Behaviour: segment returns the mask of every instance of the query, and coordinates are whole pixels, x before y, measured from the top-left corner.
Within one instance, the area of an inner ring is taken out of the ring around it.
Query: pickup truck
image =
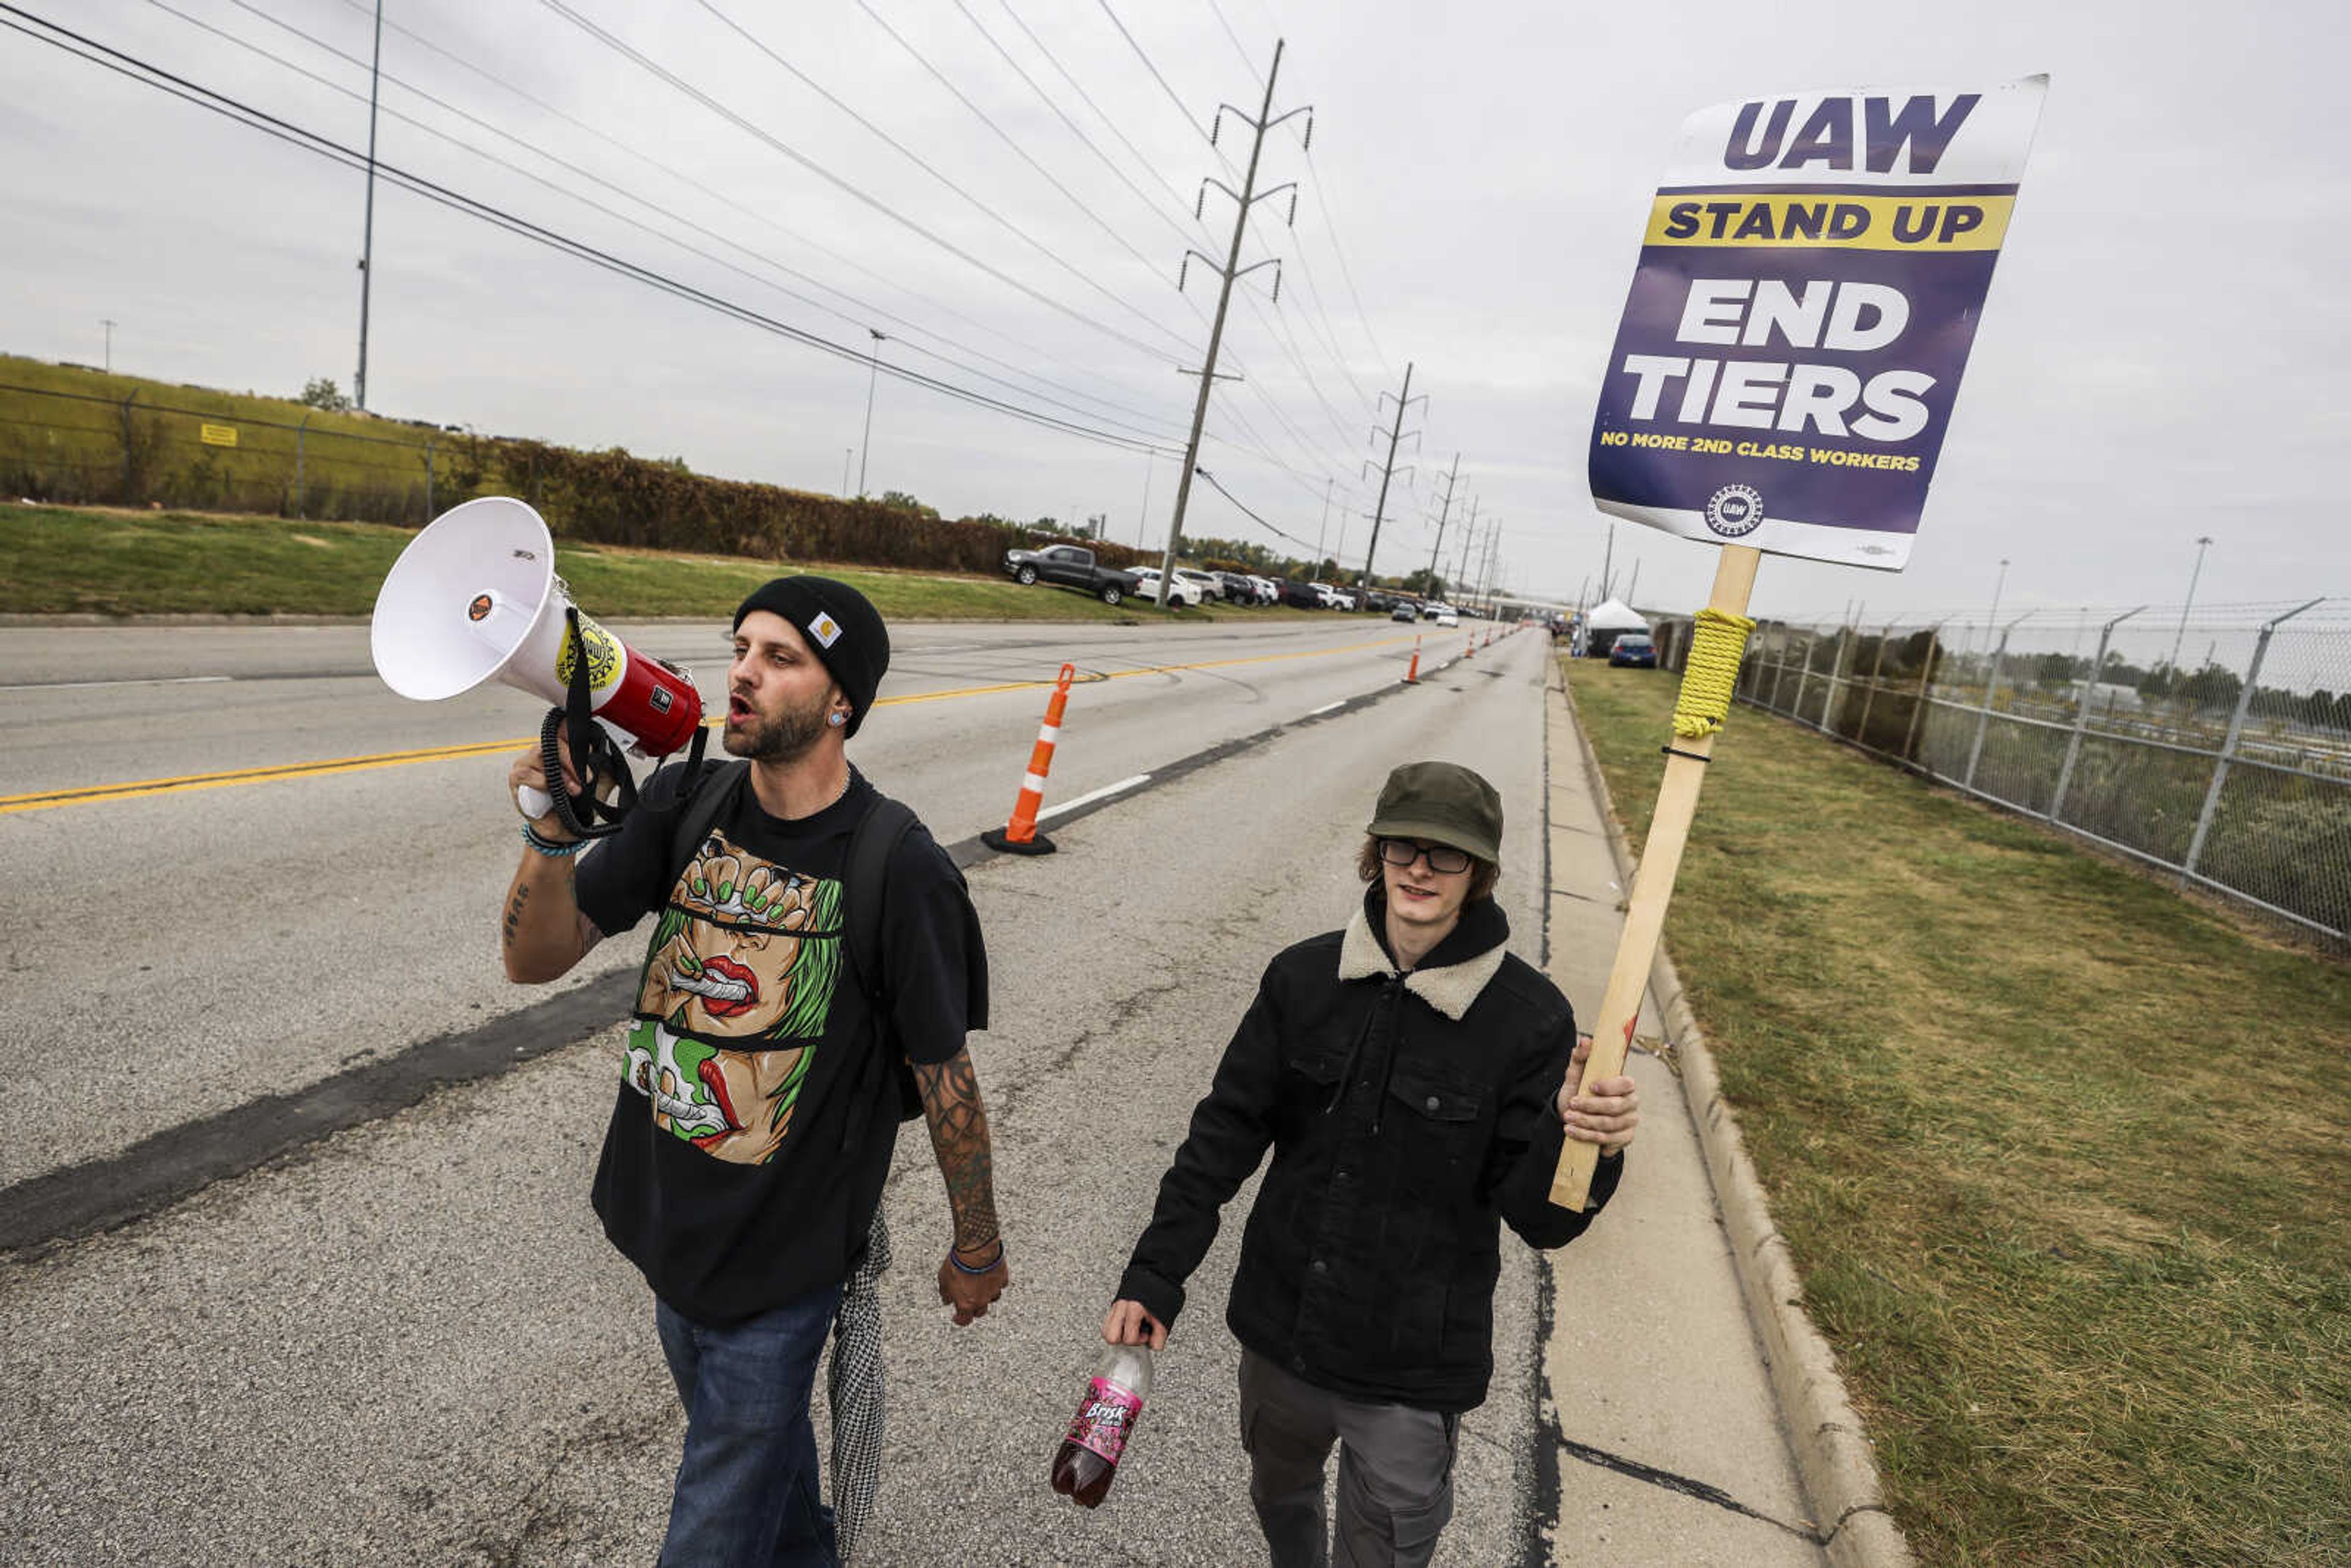
[[[1041,580],[1076,588],[1101,599],[1105,604],[1117,605],[1135,591],[1136,580],[1134,573],[1097,565],[1092,550],[1072,545],[1054,545],[1040,550],[1015,549],[1007,552],[1001,565],[1006,573],[1026,586]]]

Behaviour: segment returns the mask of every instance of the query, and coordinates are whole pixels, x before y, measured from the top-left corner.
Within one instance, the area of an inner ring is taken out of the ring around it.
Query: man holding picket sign
[[[2038,75],[1986,90],[1870,87],[1716,105],[1686,120],[1653,211],[1595,413],[1588,474],[1596,505],[1614,515],[1723,548],[1708,607],[1698,617],[1661,789],[1598,1020],[1588,1074],[1621,1072],[1715,734],[1727,714],[1747,632],[1746,606],[1763,552],[1896,571],[1906,566],[2047,86]],[[1590,1146],[1571,1141],[1562,1150],[1552,1201],[1583,1209],[1593,1168]]]

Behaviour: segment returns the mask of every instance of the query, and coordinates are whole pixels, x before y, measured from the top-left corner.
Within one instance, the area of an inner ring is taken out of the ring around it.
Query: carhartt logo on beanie
[[[855,735],[887,669],[890,649],[884,622],[867,599],[855,589],[831,579],[804,575],[772,580],[753,591],[737,609],[733,624],[738,631],[745,617],[757,611],[772,612],[795,628],[841,689],[852,707],[844,735]]]

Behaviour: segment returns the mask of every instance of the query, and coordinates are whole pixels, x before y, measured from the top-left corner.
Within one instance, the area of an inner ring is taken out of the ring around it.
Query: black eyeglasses
[[[1458,873],[1468,870],[1473,858],[1466,852],[1448,846],[1437,845],[1421,846],[1406,840],[1384,838],[1378,841],[1380,858],[1385,862],[1401,868],[1410,866],[1416,860],[1426,856],[1430,871],[1441,874]]]

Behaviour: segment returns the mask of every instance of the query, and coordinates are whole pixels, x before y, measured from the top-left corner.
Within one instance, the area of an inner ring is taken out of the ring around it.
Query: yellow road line
[[[293,763],[0,797],[0,814],[251,784],[507,754],[535,744],[536,736],[492,741]],[[1322,656],[1391,645],[1404,639],[1387,638],[1334,647],[1106,672],[1081,679],[1097,681]],[[1037,680],[908,695],[880,699],[874,706],[902,706],[1049,687],[1053,681]]]

